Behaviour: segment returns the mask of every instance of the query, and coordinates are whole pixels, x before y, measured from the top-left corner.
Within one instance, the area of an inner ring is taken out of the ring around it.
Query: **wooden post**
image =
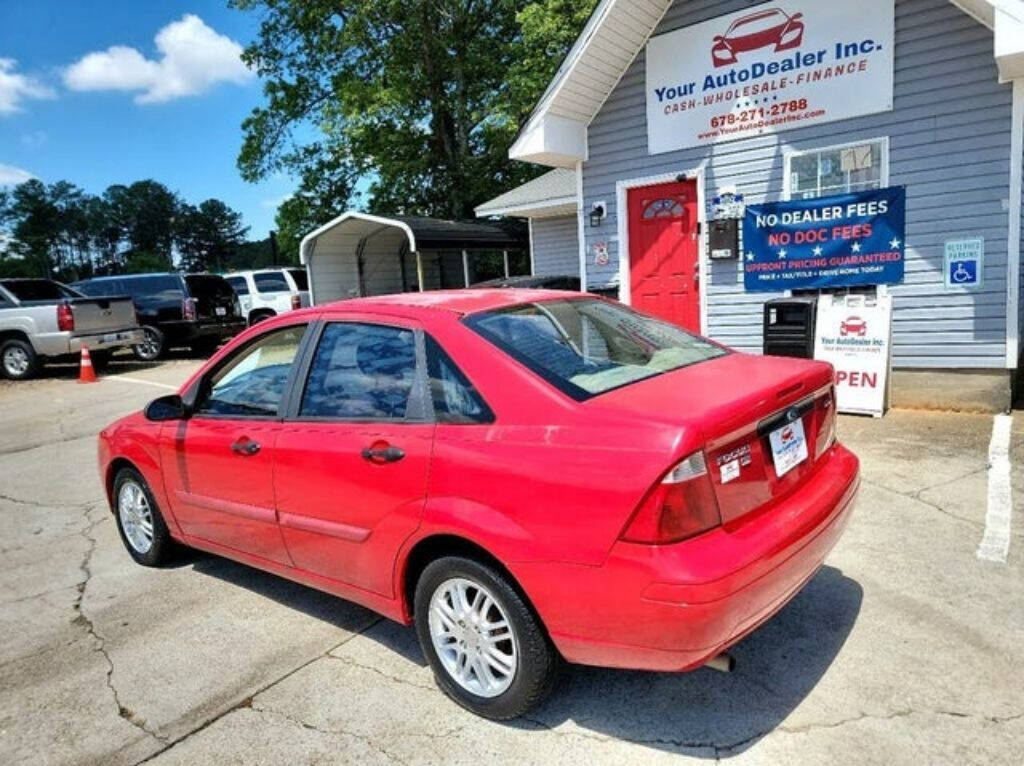
[[[470,282],[469,265],[468,256],[468,252],[464,249],[462,252],[462,257],[464,280],[464,286],[469,288]]]
[[[418,285],[418,290],[423,293],[424,289],[424,273],[421,253],[417,250],[415,253],[416,257],[416,265]]]
[[[507,250],[503,250],[503,257],[504,275],[506,279],[510,276],[509,258]]]

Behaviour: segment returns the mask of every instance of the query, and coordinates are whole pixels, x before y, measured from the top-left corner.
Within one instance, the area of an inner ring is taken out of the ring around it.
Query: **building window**
[[[786,154],[786,198],[795,200],[881,188],[888,184],[888,142],[885,138],[869,141],[839,145],[804,151],[796,151]]]

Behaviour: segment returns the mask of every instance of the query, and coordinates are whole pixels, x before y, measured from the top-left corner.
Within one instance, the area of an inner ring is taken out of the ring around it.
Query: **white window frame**
[[[869,138],[836,144],[831,144],[797,149],[789,146],[784,152],[784,181],[783,186],[784,200],[788,201],[792,199],[792,176],[791,167],[793,158],[830,151],[835,151],[870,144],[879,144],[881,148],[880,188],[889,187],[890,143],[888,135],[880,137]]]
[[[803,156],[870,144],[879,144],[881,148],[881,157],[879,183],[879,188],[885,188],[889,186],[890,180],[890,142],[889,135],[840,143],[802,148],[787,147],[783,154],[784,163],[783,198],[786,202],[792,200],[792,175],[791,168],[793,158]],[[881,296],[889,294],[889,285],[876,285],[876,295]],[[792,291],[787,289],[784,293],[786,297],[792,297]]]

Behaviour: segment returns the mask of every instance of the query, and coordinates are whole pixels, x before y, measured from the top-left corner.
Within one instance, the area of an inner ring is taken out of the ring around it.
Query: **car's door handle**
[[[262,446],[258,442],[247,437],[241,437],[231,445],[231,450],[237,454],[244,456],[251,456],[257,454],[260,450]]]
[[[374,445],[363,449],[360,455],[365,459],[371,462],[382,463],[396,462],[400,460],[405,456],[405,452],[400,448],[393,446],[378,446]]]

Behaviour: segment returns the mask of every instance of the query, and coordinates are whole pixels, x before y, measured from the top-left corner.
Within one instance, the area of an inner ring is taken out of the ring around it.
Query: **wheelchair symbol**
[[[967,269],[963,262],[956,262],[956,267],[951,276],[951,282],[960,284],[974,281],[975,277],[971,270]]]

